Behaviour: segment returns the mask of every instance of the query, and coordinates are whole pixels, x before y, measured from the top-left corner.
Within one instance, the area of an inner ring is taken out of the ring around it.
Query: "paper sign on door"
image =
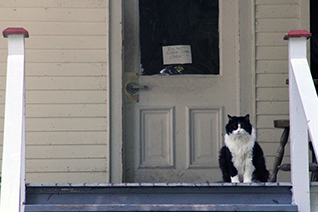
[[[164,46],[162,47],[163,55],[163,63],[164,65],[175,64],[190,64],[192,63],[191,46],[189,45],[174,45],[172,46]]]

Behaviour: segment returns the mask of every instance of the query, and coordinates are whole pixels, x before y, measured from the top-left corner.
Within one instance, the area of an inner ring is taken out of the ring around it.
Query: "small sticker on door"
[[[191,46],[189,45],[174,45],[172,46],[164,46],[162,47],[163,55],[163,63],[164,65],[175,64],[190,64],[192,63]]]

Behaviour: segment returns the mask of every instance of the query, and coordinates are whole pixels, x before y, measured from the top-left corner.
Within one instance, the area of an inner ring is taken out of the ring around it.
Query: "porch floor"
[[[249,184],[243,183],[236,184],[228,183],[207,183],[199,184],[177,183],[124,183],[122,184],[27,184],[26,206],[25,211],[31,212],[40,211],[143,211],[297,211],[297,206],[291,204],[291,183],[253,183]]]

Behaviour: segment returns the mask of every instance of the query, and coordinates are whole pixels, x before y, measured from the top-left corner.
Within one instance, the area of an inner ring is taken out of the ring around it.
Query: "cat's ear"
[[[248,114],[244,117],[246,121],[249,121],[249,114]]]
[[[228,114],[228,118],[230,122],[233,118],[233,117]]]

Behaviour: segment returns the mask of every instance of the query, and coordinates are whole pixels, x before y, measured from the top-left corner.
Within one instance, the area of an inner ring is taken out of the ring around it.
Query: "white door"
[[[220,65],[219,74],[191,74],[162,76],[158,74],[154,75],[141,75],[139,32],[139,17],[138,0],[125,0],[124,5],[124,71],[139,74],[139,85],[146,85],[149,89],[139,89],[139,101],[133,103],[125,102],[125,115],[124,174],[124,182],[185,182],[192,183],[213,182],[221,180],[221,173],[218,167],[218,154],[223,142],[224,125],[227,120],[225,115],[229,114],[235,115],[238,111],[239,91],[237,80],[238,71],[237,22],[237,4],[231,0],[219,1],[219,57]]]

